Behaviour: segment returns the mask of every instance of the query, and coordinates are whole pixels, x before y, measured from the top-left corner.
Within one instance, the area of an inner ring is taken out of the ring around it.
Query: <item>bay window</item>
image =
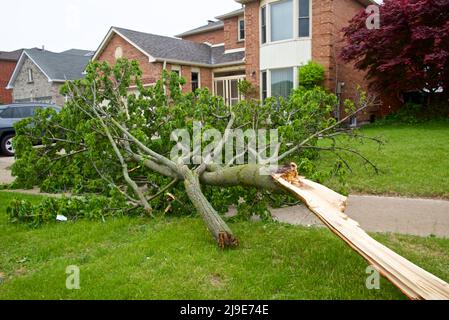
[[[270,11],[271,9],[271,42],[285,40],[293,38],[293,0],[285,0],[271,4]]]
[[[281,97],[288,98],[292,91],[294,86],[294,72],[293,68],[287,68],[283,69],[275,69],[271,70],[271,97]]]
[[[267,9],[264,5],[261,10],[261,43],[264,44],[267,42],[267,30],[266,28],[267,22],[266,15]]]
[[[264,103],[268,96],[268,92],[267,71],[262,71],[262,84],[261,88],[262,94],[262,100]]]
[[[310,35],[310,0],[299,0],[299,37],[309,37]]]

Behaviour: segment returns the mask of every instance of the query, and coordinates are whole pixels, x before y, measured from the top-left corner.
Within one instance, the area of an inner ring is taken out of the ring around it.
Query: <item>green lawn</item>
[[[379,291],[366,290],[366,263],[327,229],[308,229],[272,223],[267,224],[246,222],[230,224],[242,242],[237,250],[223,251],[217,249],[201,221],[196,218],[173,218],[154,220],[131,218],[111,220],[105,223],[83,221],[76,223],[54,224],[35,229],[7,224],[5,209],[10,200],[17,197],[38,201],[39,197],[25,196],[0,192],[0,278],[0,299],[405,299],[403,295],[387,281],[383,280]],[[375,235],[375,237],[409,259],[445,280],[449,281],[449,240],[391,235]],[[66,277],[65,270],[68,265],[78,265],[81,271],[81,290],[70,291],[65,288]]]
[[[350,191],[354,193],[379,194],[438,198],[449,199],[449,121],[435,121],[413,125],[395,125],[369,126],[362,129],[362,134],[373,137],[383,137],[386,143],[380,150],[375,142],[366,142],[358,147],[362,153],[379,166],[381,173],[377,176],[372,169],[366,166],[355,156],[348,157],[353,167],[353,172],[349,177],[349,183]],[[318,167],[322,169],[330,169],[331,155],[325,153],[317,163]],[[336,182],[329,182],[328,186],[339,189]]]

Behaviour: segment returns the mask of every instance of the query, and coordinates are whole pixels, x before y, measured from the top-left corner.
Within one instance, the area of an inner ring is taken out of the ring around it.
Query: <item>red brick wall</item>
[[[108,44],[98,58],[99,61],[107,61],[112,65],[116,63],[115,52],[117,47],[121,47],[123,52],[122,57],[131,60],[138,60],[142,73],[142,80],[143,84],[152,84],[158,81],[162,77],[163,63],[160,62],[150,63],[149,58],[118,35],[113,35]],[[186,79],[186,84],[183,88],[184,92],[191,92],[191,78],[192,66],[185,65],[181,65],[181,76]],[[212,77],[211,70],[207,68],[200,68],[200,75],[201,87],[206,87],[211,89],[212,81]],[[172,67],[169,63],[165,66],[168,71],[171,71]]]
[[[187,36],[182,37],[182,39],[191,41],[199,43],[202,43],[207,42],[214,45],[215,44],[221,44],[225,42],[223,29],[217,29],[219,30],[215,30],[198,34]]]
[[[228,50],[240,48],[243,48],[245,45],[245,41],[238,41],[238,29],[239,17],[233,17],[224,20],[224,37],[225,49]]]
[[[17,62],[13,61],[6,61],[0,60],[0,104],[7,104],[12,103],[12,90],[7,90],[6,87],[8,84],[11,76],[15,68]]]
[[[333,24],[333,0],[312,0],[312,60],[319,63],[325,67],[326,71],[326,79],[325,86],[335,92],[335,87],[333,75],[335,66],[332,60]]]
[[[126,58],[130,60],[137,60],[143,73],[142,76],[142,84],[150,84],[154,83],[161,78],[163,67],[163,63],[150,63],[148,57],[141,52],[118,35],[114,34],[110,40],[106,47],[103,51],[98,57],[98,61],[107,61],[111,64],[115,64],[116,60],[115,56],[115,52],[117,47],[121,47],[123,52],[123,58]]]
[[[260,83],[260,47],[259,16],[260,8],[259,1],[253,1],[245,5],[245,17],[246,39],[245,43],[246,63],[246,80],[252,83],[255,87],[259,89]]]
[[[343,36],[342,29],[347,26],[351,18],[356,15],[359,11],[364,9],[364,6],[355,0],[312,0],[312,6],[313,10],[312,19],[313,23],[312,50],[312,54],[313,60],[323,65],[326,69],[326,79],[325,86],[333,92],[336,92],[337,84],[341,82],[345,83],[342,93],[342,102],[346,99],[357,100],[357,87],[360,86],[362,90],[368,91],[368,83],[365,77],[365,73],[355,69],[353,64],[343,62],[339,56],[344,43],[342,42]],[[380,110],[376,108],[372,108],[365,114],[359,116],[359,121],[367,121],[372,114],[379,115]]]

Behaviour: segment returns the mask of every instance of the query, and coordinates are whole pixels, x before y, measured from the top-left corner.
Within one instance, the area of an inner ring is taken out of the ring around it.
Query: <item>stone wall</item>
[[[62,84],[49,82],[48,78],[40,70],[28,57],[26,57],[17,77],[14,84],[13,93],[13,98],[14,102],[31,102],[35,101],[51,103],[59,105],[63,105],[65,101],[65,97],[60,94],[59,91]],[[28,80],[28,70],[31,69],[33,74],[33,82],[29,83]]]

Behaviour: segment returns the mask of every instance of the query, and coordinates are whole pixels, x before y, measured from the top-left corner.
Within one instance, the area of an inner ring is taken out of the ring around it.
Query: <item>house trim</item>
[[[233,49],[225,50],[225,54],[237,53],[238,52],[243,52],[245,51],[245,47],[241,47],[243,48],[239,48]]]
[[[210,68],[214,68],[239,65],[244,64],[246,64],[244,60],[218,64],[208,64],[198,63],[186,61],[170,59],[164,59],[156,58],[154,62],[159,62],[168,63],[176,65],[185,65],[199,67]]]

